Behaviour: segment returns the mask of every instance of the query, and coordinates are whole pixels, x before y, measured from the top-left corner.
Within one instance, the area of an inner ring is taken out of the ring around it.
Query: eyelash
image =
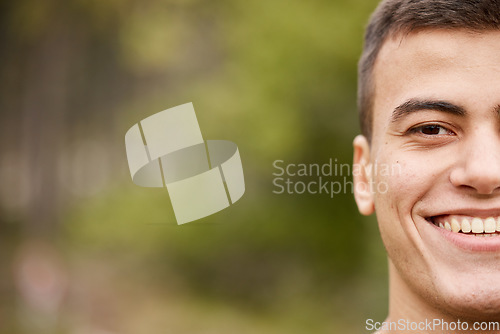
[[[425,128],[439,128],[439,132],[441,132],[441,129],[445,130],[447,135],[455,135],[455,133],[444,126],[440,124],[432,123],[428,123],[430,124],[425,124],[419,125],[411,128],[406,132],[409,134],[416,134],[424,136],[432,137],[433,136],[440,136],[445,135],[440,133],[434,134],[426,134],[421,131]]]

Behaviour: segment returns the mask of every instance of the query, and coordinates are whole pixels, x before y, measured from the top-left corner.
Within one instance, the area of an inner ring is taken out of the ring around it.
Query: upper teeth
[[[476,217],[450,216],[446,216],[446,218],[437,218],[434,222],[434,224],[449,231],[456,232],[471,233],[491,233],[500,232],[500,217],[495,218],[491,217],[484,219]]]

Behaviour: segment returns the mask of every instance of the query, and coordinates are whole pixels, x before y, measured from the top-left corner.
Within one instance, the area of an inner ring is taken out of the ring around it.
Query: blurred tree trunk
[[[44,235],[54,233],[58,218],[56,213],[60,207],[61,191],[58,155],[67,139],[66,132],[65,114],[68,107],[68,86],[71,80],[70,69],[70,62],[73,58],[70,37],[67,31],[56,23],[47,32],[34,46],[29,55],[25,60],[23,85],[21,95],[21,110],[20,153],[23,157],[25,176],[25,183],[28,187],[26,226],[26,232]]]

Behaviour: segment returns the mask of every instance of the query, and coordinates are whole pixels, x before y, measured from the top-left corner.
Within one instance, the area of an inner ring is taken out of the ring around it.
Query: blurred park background
[[[274,160],[290,163],[352,163],[352,138],[359,132],[356,107],[356,65],[361,51],[364,26],[377,0],[268,1],[218,0],[19,0],[0,3],[0,333],[100,334],[113,333],[184,334],[365,333],[365,319],[384,320],[387,307],[386,259],[374,217],[362,217],[357,211],[350,188],[332,198],[327,194],[273,194]],[[242,199],[226,210],[187,225],[177,226],[166,189],[136,187],[131,181],[125,153],[124,136],[129,127],[151,114],[188,102],[193,102],[204,138],[232,140],[239,146],[247,189]]]

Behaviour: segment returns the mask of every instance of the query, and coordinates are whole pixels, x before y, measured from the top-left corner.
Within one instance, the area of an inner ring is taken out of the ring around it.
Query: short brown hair
[[[373,71],[376,58],[383,44],[389,36],[395,36],[401,34],[405,34],[424,29],[466,29],[471,31],[500,30],[500,0],[384,0],[379,5],[371,17],[366,30],[363,50],[358,67],[358,106],[361,130],[367,139],[371,140],[373,113],[374,86]]]

